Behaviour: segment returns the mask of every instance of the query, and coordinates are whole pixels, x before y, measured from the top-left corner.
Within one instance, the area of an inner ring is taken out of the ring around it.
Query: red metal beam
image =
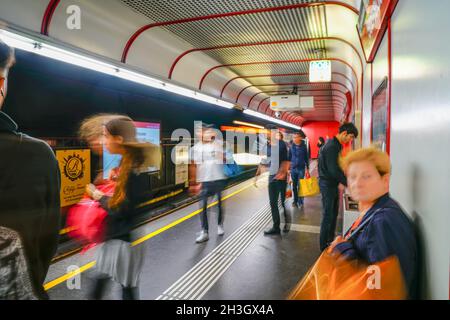
[[[243,66],[249,65],[268,64],[289,63],[298,62],[302,62],[319,61],[320,59],[298,59],[293,60],[287,60],[271,61],[267,61],[251,62],[235,64],[219,65],[211,68],[205,73],[201,79],[199,87],[199,90],[201,90],[204,81],[208,74],[212,72],[214,70],[222,67]],[[352,65],[351,65],[347,62],[341,59],[337,58],[328,58],[327,60],[340,62],[346,65],[351,69],[356,81],[358,82],[358,77],[356,72]],[[354,97],[354,100],[357,100],[357,97]],[[359,89],[356,90],[359,92]]]
[[[269,97],[268,97],[264,99],[260,101],[260,102],[257,109],[259,109],[259,108],[263,102],[271,98]],[[267,107],[266,110],[263,112],[266,113],[267,111]],[[270,107],[270,102],[269,105]]]
[[[304,62],[319,61],[323,59],[296,59],[294,60],[286,60],[264,61],[252,62],[233,64],[226,64],[215,66],[206,71],[206,72],[202,77],[199,86],[199,90],[201,90],[204,82],[207,76],[213,71],[217,69],[225,67],[246,66],[250,65],[271,64],[280,64],[289,63]],[[358,81],[358,77],[356,72],[354,68],[347,62],[341,59],[337,58],[328,58],[327,60],[335,61],[340,62],[346,65],[351,69],[356,81]]]
[[[188,54],[195,52],[204,51],[220,50],[221,49],[238,48],[256,46],[269,45],[273,45],[293,43],[298,43],[318,41],[325,40],[331,40],[343,42],[352,48],[359,60],[362,71],[364,68],[363,60],[360,54],[354,45],[348,41],[344,39],[337,37],[319,37],[317,38],[313,38],[295,39],[285,40],[271,41],[251,43],[237,44],[224,45],[211,47],[200,48],[196,48],[188,50],[184,52],[176,58],[171,67],[169,73],[168,78],[172,80],[173,73],[176,66],[181,59]]]
[[[389,17],[387,30],[388,34],[388,67],[389,73],[388,78],[389,76],[388,83],[388,104],[387,117],[386,138],[386,151],[390,156],[391,138],[391,113],[392,91],[392,38],[391,21],[391,17],[390,19]]]
[[[294,76],[305,76],[310,74],[308,73],[292,73],[288,74],[275,74],[257,75],[241,76],[230,79],[222,88],[220,97],[222,98],[225,90],[228,85],[233,81],[237,79],[261,78],[270,77]],[[332,72],[332,74],[337,75],[339,75],[343,77],[351,83],[353,93],[356,94],[355,89],[353,82],[349,77],[342,73],[338,72]]]
[[[359,11],[351,5],[338,1],[320,1],[322,2],[309,3],[305,3],[290,5],[276,7],[264,8],[249,10],[217,14],[205,16],[194,17],[170,21],[161,22],[149,24],[142,27],[133,34],[126,44],[123,52],[121,61],[125,63],[130,49],[133,44],[138,37],[144,32],[152,28],[186,23],[206,20],[217,19],[227,17],[245,15],[279,11],[297,9],[320,6],[325,5],[331,5],[340,6],[352,11],[359,16]]]
[[[45,11],[41,24],[41,34],[44,35],[48,36],[50,24],[55,11],[60,2],[60,0],[50,0]]]
[[[251,85],[243,88],[239,93],[237,97],[235,102],[238,103],[240,97],[245,90],[252,87],[258,87],[277,86],[290,86],[303,85],[322,84],[323,83],[320,83],[300,82],[295,82],[291,83],[285,83],[267,84]],[[352,91],[346,86],[339,82],[328,82],[323,84],[326,84],[337,85],[341,86],[350,92]],[[301,90],[304,91],[309,91],[307,90]]]

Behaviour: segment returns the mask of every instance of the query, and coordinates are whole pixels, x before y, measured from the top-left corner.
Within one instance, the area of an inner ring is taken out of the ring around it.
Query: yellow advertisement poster
[[[75,149],[71,150],[56,150],[56,157],[58,161],[61,175],[61,192],[60,190],[61,207],[72,205],[78,202],[84,196],[86,185],[90,183],[91,178],[90,165],[90,150],[84,149]]]

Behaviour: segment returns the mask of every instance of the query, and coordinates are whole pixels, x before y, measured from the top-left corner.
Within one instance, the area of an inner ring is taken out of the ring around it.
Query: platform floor
[[[196,203],[141,227],[136,230],[136,238],[143,242],[136,246],[144,246],[145,258],[140,285],[140,299],[160,299],[253,300],[284,299],[307,271],[319,255],[319,231],[321,216],[320,196],[305,199],[305,204],[303,209],[292,208],[292,199],[288,199],[286,207],[292,221],[290,232],[277,236],[265,236],[262,231],[271,226],[271,216],[268,199],[267,180],[261,179],[255,188],[252,180],[244,182],[225,191],[224,211],[225,211],[224,236],[217,236],[217,207],[213,203],[209,213],[210,239],[207,243],[196,244],[195,239],[200,229],[200,219],[198,213],[201,203]],[[73,256],[51,266],[46,282],[51,299],[78,300],[88,299],[88,294],[92,287],[93,266],[93,255],[88,253]],[[103,299],[121,299],[120,286],[112,282]],[[70,279],[68,272],[80,267],[83,272]],[[281,210],[282,227],[285,221]],[[340,218],[337,225],[341,225]]]

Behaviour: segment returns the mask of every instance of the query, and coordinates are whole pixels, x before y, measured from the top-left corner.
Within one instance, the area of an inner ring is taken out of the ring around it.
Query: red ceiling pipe
[[[288,113],[288,115],[286,117],[287,121],[293,123],[295,123],[297,118],[298,118],[298,115],[297,115],[293,113]]]
[[[211,15],[205,16],[194,17],[177,20],[155,23],[149,24],[142,27],[133,34],[127,42],[123,52],[121,61],[125,63],[127,59],[128,54],[131,47],[137,38],[145,31],[155,27],[159,27],[192,22],[206,20],[222,18],[227,17],[260,13],[267,12],[272,12],[286,10],[297,9],[320,6],[325,5],[333,5],[340,6],[346,8],[350,10],[359,16],[359,11],[351,5],[338,1],[320,1],[322,2],[309,3],[305,3],[283,6],[267,8],[263,8],[243,11],[231,12]]]
[[[270,41],[251,43],[239,44],[235,44],[216,46],[212,47],[198,48],[191,49],[184,52],[176,58],[171,67],[169,73],[168,78],[172,80],[173,73],[176,66],[181,59],[188,54],[193,52],[204,51],[208,51],[224,49],[233,48],[238,48],[254,46],[269,45],[273,45],[293,43],[298,43],[318,41],[327,40],[333,40],[342,42],[346,44],[352,48],[359,60],[362,71],[364,68],[362,57],[354,45],[348,41],[344,39],[337,37],[319,37],[315,38],[294,39],[286,40]]]
[[[206,71],[206,72],[202,77],[200,81],[199,88],[200,91],[207,76],[213,71],[219,68],[225,67],[244,66],[252,65],[269,64],[280,64],[289,63],[304,62],[319,61],[322,59],[297,59],[293,60],[282,60],[266,61],[252,62],[233,64],[226,64],[220,65],[213,67]],[[340,62],[346,65],[351,69],[356,81],[358,82],[358,77],[356,72],[354,68],[347,62],[341,59],[337,58],[328,58],[327,60]]]
[[[266,107],[264,111],[264,113],[267,113],[268,108],[270,107],[270,102]],[[259,105],[258,108],[259,110]],[[260,103],[261,105],[261,102]]]
[[[310,74],[308,73],[292,73],[290,74],[275,74],[257,75],[243,76],[235,77],[229,80],[223,87],[221,91],[220,97],[222,98],[225,90],[228,85],[233,81],[237,79],[261,78],[269,77],[273,77],[294,76],[305,76]],[[343,77],[350,82],[353,92],[355,92],[355,88],[353,83],[351,79],[346,75],[342,73],[338,72],[332,72],[332,74],[341,76]]]
[[[264,99],[260,101],[260,102],[257,109],[259,109],[259,108],[263,102],[268,100],[269,99],[271,98],[269,97],[268,97]],[[267,111],[267,107],[266,110],[263,112],[266,113]],[[269,105],[270,107],[270,102]]]
[[[48,36],[49,34],[49,29],[52,18],[56,9],[60,2],[60,0],[50,0],[48,4],[43,17],[41,24],[41,34],[44,35]]]
[[[317,83],[303,82],[294,82],[293,83],[289,83],[269,84],[265,84],[251,85],[243,88],[239,93],[237,97],[235,102],[238,103],[240,97],[245,90],[252,87],[257,87],[276,86],[289,86],[304,85],[308,85],[315,84]],[[349,91],[351,91],[346,86],[339,82],[327,82],[326,84],[336,85],[340,85],[341,86]],[[308,91],[306,90],[301,90],[304,91]]]
[[[270,91],[262,91],[253,95],[250,99],[247,105],[247,108],[249,108],[252,101],[258,94],[263,93],[272,92]],[[309,92],[309,90],[300,90],[297,92]],[[249,87],[245,87],[243,90],[250,88],[252,86],[247,86]],[[339,91],[340,93],[345,94],[343,91]],[[278,86],[278,84],[274,84],[274,86]],[[236,101],[236,102],[236,104],[239,97],[239,95]],[[240,95],[243,91],[242,91],[238,94]],[[327,95],[330,97],[333,95]],[[288,85],[290,85],[289,83]],[[326,91],[328,91],[327,89]]]
[[[301,59],[299,60],[287,60],[271,61],[257,62],[253,62],[234,64],[220,65],[210,68],[202,77],[199,86],[199,90],[201,90],[204,81],[208,74],[212,72],[214,70],[222,67],[243,66],[251,65],[266,64],[290,63],[299,62],[303,62],[318,61],[321,59]],[[358,81],[358,77],[356,72],[352,65],[351,65],[347,62],[341,59],[337,58],[328,58],[327,60],[340,62],[346,65],[347,66],[351,69],[355,79],[357,83],[357,94],[355,95],[358,95],[359,90]]]

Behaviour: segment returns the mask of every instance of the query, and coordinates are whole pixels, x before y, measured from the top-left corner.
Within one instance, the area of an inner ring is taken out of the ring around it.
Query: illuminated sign
[[[277,111],[282,111],[280,112],[286,111],[299,110],[300,106],[300,99],[299,95],[280,95],[278,96],[271,96],[270,99],[270,106],[272,110]]]
[[[314,97],[312,96],[304,96],[300,97],[300,108],[303,109],[309,109],[314,108]]]
[[[322,60],[318,61],[311,61],[310,63],[309,74],[309,81],[312,82],[330,82],[331,80],[331,61],[327,60]]]

